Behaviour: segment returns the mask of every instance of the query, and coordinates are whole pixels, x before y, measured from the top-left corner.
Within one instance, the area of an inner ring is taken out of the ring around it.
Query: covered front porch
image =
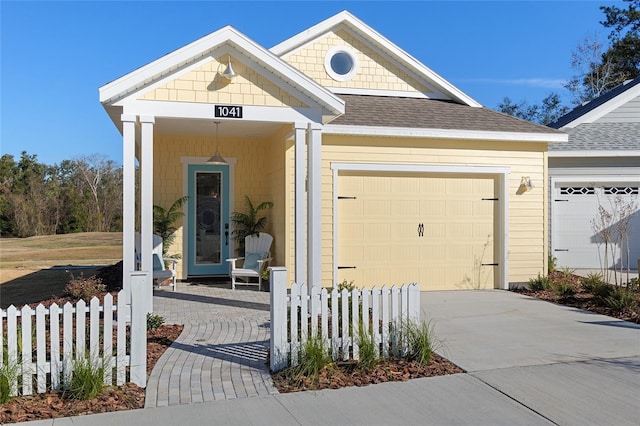
[[[122,134],[124,187],[123,196],[123,286],[126,291],[130,285],[129,275],[136,269],[134,234],[139,231],[141,238],[140,270],[152,271],[153,204],[167,208],[176,200],[185,196],[189,199],[183,208],[184,218],[169,254],[178,254],[181,258],[177,271],[178,278],[228,275],[227,258],[236,256],[230,215],[235,211],[243,211],[246,195],[255,202],[272,201],[275,205],[268,213],[269,219],[266,231],[274,236],[273,263],[286,266],[293,271],[290,279],[300,282],[319,282],[321,274],[321,149],[323,124],[344,112],[344,101],[232,28],[226,27],[100,88],[101,102]],[[218,149],[225,164],[211,164],[209,160]],[[148,273],[147,286],[151,305],[152,276]]]

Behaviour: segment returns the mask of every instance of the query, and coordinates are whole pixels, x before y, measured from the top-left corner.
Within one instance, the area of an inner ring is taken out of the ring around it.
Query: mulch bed
[[[561,298],[553,292],[548,290],[534,291],[526,289],[517,289],[512,291],[543,300],[562,305],[576,308],[635,323],[640,324],[640,295],[638,295],[638,305],[633,309],[626,311],[619,312],[612,309],[605,305],[596,297],[591,293],[585,290],[580,284],[582,278],[573,274],[568,277],[561,272],[554,272],[549,274],[550,279],[562,279],[567,280],[575,286],[576,292],[573,296],[566,298]]]
[[[286,370],[271,375],[278,392],[284,393],[310,390],[333,389],[354,386],[364,386],[386,382],[397,381],[405,381],[417,378],[439,376],[466,372],[448,360],[434,353],[428,364],[421,364],[415,361],[410,361],[400,358],[393,358],[382,360],[369,371],[361,371],[356,361],[339,361],[331,364],[321,371],[317,379],[306,377],[291,377]]]

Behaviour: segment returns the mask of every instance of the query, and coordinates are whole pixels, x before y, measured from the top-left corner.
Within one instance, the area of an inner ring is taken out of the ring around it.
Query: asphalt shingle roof
[[[445,101],[431,99],[339,94],[340,98],[344,99],[346,104],[345,113],[330,124],[345,125],[412,128],[468,130],[549,134],[559,134],[563,132],[506,115],[483,107],[479,108]]]
[[[549,144],[549,151],[593,150],[640,150],[640,123],[589,123],[579,125],[574,128],[564,130],[569,134],[569,138],[568,142],[560,144]]]

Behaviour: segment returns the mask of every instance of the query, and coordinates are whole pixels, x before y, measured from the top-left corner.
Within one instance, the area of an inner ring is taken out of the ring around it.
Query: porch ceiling
[[[267,137],[275,133],[285,124],[281,123],[263,122],[239,120],[224,120],[220,119],[219,132],[219,136],[230,137],[239,137],[258,138]],[[214,119],[209,120],[177,118],[157,118],[156,120],[154,132],[165,134],[172,134],[207,135],[214,136],[216,131]]]

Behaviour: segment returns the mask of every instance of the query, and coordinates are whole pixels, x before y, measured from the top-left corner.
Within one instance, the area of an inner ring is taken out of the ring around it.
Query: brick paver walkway
[[[154,313],[164,317],[167,324],[184,324],[185,328],[178,339],[162,356],[152,371],[147,385],[145,407],[176,405],[227,399],[254,397],[277,393],[270,376],[267,361],[267,352],[269,345],[269,293],[239,287],[234,291],[221,284],[201,285],[178,283],[176,293],[169,290],[154,290]]]

